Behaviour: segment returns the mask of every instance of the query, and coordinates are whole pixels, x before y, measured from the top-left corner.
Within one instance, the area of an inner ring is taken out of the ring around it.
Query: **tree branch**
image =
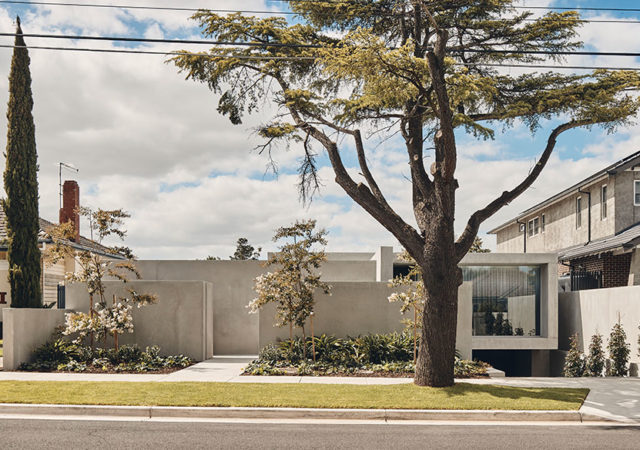
[[[548,161],[555,147],[558,136],[565,131],[575,128],[592,124],[595,121],[585,120],[579,120],[566,123],[555,128],[550,135],[545,149],[536,165],[526,178],[518,185],[510,191],[504,191],[499,197],[488,204],[488,205],[472,214],[463,232],[455,244],[457,261],[460,261],[467,253],[473,242],[477,234],[480,224],[497,212],[501,208],[512,201],[530,187],[538,177]]]

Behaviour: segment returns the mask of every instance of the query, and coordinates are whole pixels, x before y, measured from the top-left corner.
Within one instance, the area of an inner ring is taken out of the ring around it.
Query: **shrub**
[[[599,333],[592,336],[589,348],[589,352],[586,358],[586,368],[585,375],[593,377],[598,377],[602,376],[605,365],[605,354],[603,348],[603,337]]]
[[[316,353],[316,361],[312,361],[311,338],[304,340],[298,336],[291,340],[284,340],[276,344],[270,344],[261,349],[258,359],[246,366],[244,374],[257,375],[284,375],[283,369],[288,368],[287,372],[303,375],[322,374],[326,375],[352,373],[359,371],[381,372],[401,374],[413,373],[415,369],[413,362],[413,337],[411,331],[405,331],[401,333],[375,334],[343,338],[323,334],[314,338]],[[455,377],[480,376],[486,374],[486,364],[481,362],[463,361],[456,354]],[[304,352],[304,345],[306,345],[306,359]]]
[[[628,372],[628,366],[630,354],[630,346],[626,341],[626,334],[620,323],[616,323],[613,327],[610,336],[608,345],[609,355],[612,362],[607,375],[612,376],[626,376]]]
[[[565,360],[563,375],[566,377],[579,377],[583,376],[585,369],[585,364],[583,354],[579,351],[578,344],[578,335],[574,334],[570,339],[570,349]]]
[[[18,370],[33,371],[69,371],[78,372],[89,371],[144,372],[155,371],[167,368],[182,368],[190,366],[193,362],[189,357],[182,355],[160,356],[160,350],[158,346],[148,347],[143,351],[135,345],[125,345],[116,350],[112,348],[97,348],[93,350],[87,346],[80,346],[57,338],[37,348],[34,352],[35,362],[21,365]]]

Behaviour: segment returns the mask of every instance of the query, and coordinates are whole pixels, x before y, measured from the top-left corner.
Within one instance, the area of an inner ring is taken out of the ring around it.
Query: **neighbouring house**
[[[63,185],[63,199],[59,215],[60,224],[70,221],[74,224],[76,238],[69,244],[80,250],[88,250],[114,258],[113,254],[108,253],[108,249],[97,242],[80,235],[80,222],[77,210],[79,206],[79,187],[76,181],[66,180]],[[41,279],[41,284],[43,296],[43,301],[45,305],[58,302],[59,286],[65,279],[65,274],[75,270],[75,261],[69,260],[67,261],[60,261],[54,265],[49,265],[41,261],[43,269]],[[4,211],[0,206],[0,308],[9,307],[11,302],[8,278],[7,245],[7,236],[6,219]],[[55,224],[40,217],[39,246],[43,252],[51,241],[46,238],[46,232]],[[2,314],[0,310],[0,331],[1,333]]]
[[[640,241],[640,152],[636,152],[593,174],[576,184],[529,208],[517,216],[490,231],[497,239],[497,252],[502,253],[557,253],[561,291],[574,291],[597,288],[609,288],[640,284],[640,252],[636,249]]]

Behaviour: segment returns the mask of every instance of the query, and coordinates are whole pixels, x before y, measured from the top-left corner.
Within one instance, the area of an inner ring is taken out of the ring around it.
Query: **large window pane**
[[[538,336],[540,332],[540,268],[532,266],[468,266],[462,268],[464,281],[472,281],[473,291],[473,336]]]

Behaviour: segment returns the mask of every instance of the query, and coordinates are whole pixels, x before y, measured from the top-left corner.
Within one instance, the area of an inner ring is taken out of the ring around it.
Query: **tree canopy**
[[[172,60],[188,79],[204,83],[219,96],[218,111],[239,125],[245,116],[261,109],[266,98],[277,104],[278,112],[257,131],[266,140],[261,150],[270,154],[277,143],[301,146],[300,194],[308,200],[319,186],[316,147],[325,150],[337,182],[350,197],[399,240],[424,274],[425,305],[420,352],[416,369],[416,383],[437,386],[452,384],[458,285],[463,281],[457,265],[471,247],[481,224],[532,185],[550,158],[558,137],[569,129],[601,125],[611,131],[633,119],[640,104],[634,91],[640,86],[640,75],[632,71],[597,70],[579,75],[562,71],[529,71],[522,69],[513,75],[504,69],[508,65],[537,65],[549,60],[558,62],[581,47],[577,32],[582,22],[576,11],[551,12],[536,18],[530,11],[514,9],[515,0],[289,0],[289,6],[298,16],[291,22],[281,17],[250,17],[240,14],[220,15],[204,10],[193,15],[205,36],[230,45],[217,45],[202,54],[185,52]],[[533,132],[549,127],[547,141],[533,169],[515,186],[498,194],[469,217],[463,232],[456,238],[454,230],[456,178],[458,158],[457,134],[467,132],[481,139],[495,139],[495,129],[523,123]],[[415,226],[393,210],[371,170],[367,157],[372,148],[366,137],[371,131],[402,136],[409,166]],[[433,149],[434,163],[427,169],[424,162],[427,149]],[[349,161],[357,161],[357,169],[350,166]]]

